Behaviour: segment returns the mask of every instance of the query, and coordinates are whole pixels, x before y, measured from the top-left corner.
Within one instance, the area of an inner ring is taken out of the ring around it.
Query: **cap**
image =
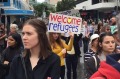
[[[93,34],[90,38],[90,43],[89,44],[91,44],[91,42],[95,39],[99,37],[99,35],[97,34]]]

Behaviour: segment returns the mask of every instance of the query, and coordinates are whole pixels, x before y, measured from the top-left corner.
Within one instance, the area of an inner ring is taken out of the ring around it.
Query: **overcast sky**
[[[37,0],[37,2],[44,2],[46,0]]]

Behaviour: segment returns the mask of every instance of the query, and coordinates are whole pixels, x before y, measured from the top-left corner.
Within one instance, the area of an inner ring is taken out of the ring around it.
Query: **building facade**
[[[0,20],[3,24],[4,22],[6,26],[8,26],[16,20],[20,20],[23,21],[27,18],[35,16],[34,15],[34,11],[33,10],[28,3],[30,2],[27,0],[2,0],[0,3],[0,8],[3,10],[0,14],[1,18],[0,16]]]
[[[81,15],[86,16],[87,14],[90,15],[86,18],[92,18],[90,17],[95,16],[94,14],[96,14],[96,16],[95,18],[100,18],[101,19],[106,18],[111,16],[111,14],[115,14],[119,9],[118,6],[120,6],[120,4],[119,0],[86,0],[84,1],[83,1],[78,4],[77,4],[75,9],[80,9],[82,13],[81,14]],[[87,12],[88,10],[89,14],[84,12]]]

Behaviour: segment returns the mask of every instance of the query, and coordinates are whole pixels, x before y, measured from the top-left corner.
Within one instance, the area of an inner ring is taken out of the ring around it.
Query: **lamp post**
[[[118,0],[117,1],[117,5],[116,12],[118,12]]]
[[[44,6],[42,16],[42,21],[45,17],[46,19],[46,13],[45,8]]]
[[[117,3],[116,12],[118,15],[118,11],[119,9],[118,10],[119,6],[119,0],[117,0]]]

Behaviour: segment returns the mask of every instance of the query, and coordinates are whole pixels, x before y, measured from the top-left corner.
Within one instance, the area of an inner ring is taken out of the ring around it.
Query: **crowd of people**
[[[66,34],[62,34],[54,32],[47,33],[47,28],[46,24],[42,21],[37,19],[31,19],[25,22],[22,27],[22,38],[21,35],[17,32],[19,27],[15,24],[11,24],[10,27],[10,33],[8,34],[6,33],[6,29],[3,23],[0,23],[0,79],[65,79],[65,71],[67,79],[78,79],[77,76],[77,67],[79,62],[78,61],[81,56],[81,52],[80,47],[83,46],[84,60],[85,71],[85,75],[87,79],[120,79],[120,40],[118,31],[119,23],[117,26],[118,19],[117,21],[116,17],[113,17],[106,23],[99,22],[98,24],[95,24],[95,22],[91,22],[91,24],[88,24],[87,21],[83,21],[82,26],[83,27],[85,28],[84,32],[86,32],[84,34],[80,33],[81,34],[74,34],[70,31]]]
[[[119,72],[119,68],[120,64],[119,61],[120,57],[119,59],[119,54],[118,54],[120,50],[119,45],[120,47],[120,41],[118,29],[119,25],[117,25],[117,21],[116,17],[112,17],[108,23],[106,24],[100,23],[98,24],[97,31],[93,32],[95,33],[90,36],[90,47],[89,45],[88,50],[89,51],[85,52],[84,57],[85,63],[86,77],[89,79],[119,79],[120,77],[115,74],[118,74]],[[110,72],[111,71],[113,72]]]

